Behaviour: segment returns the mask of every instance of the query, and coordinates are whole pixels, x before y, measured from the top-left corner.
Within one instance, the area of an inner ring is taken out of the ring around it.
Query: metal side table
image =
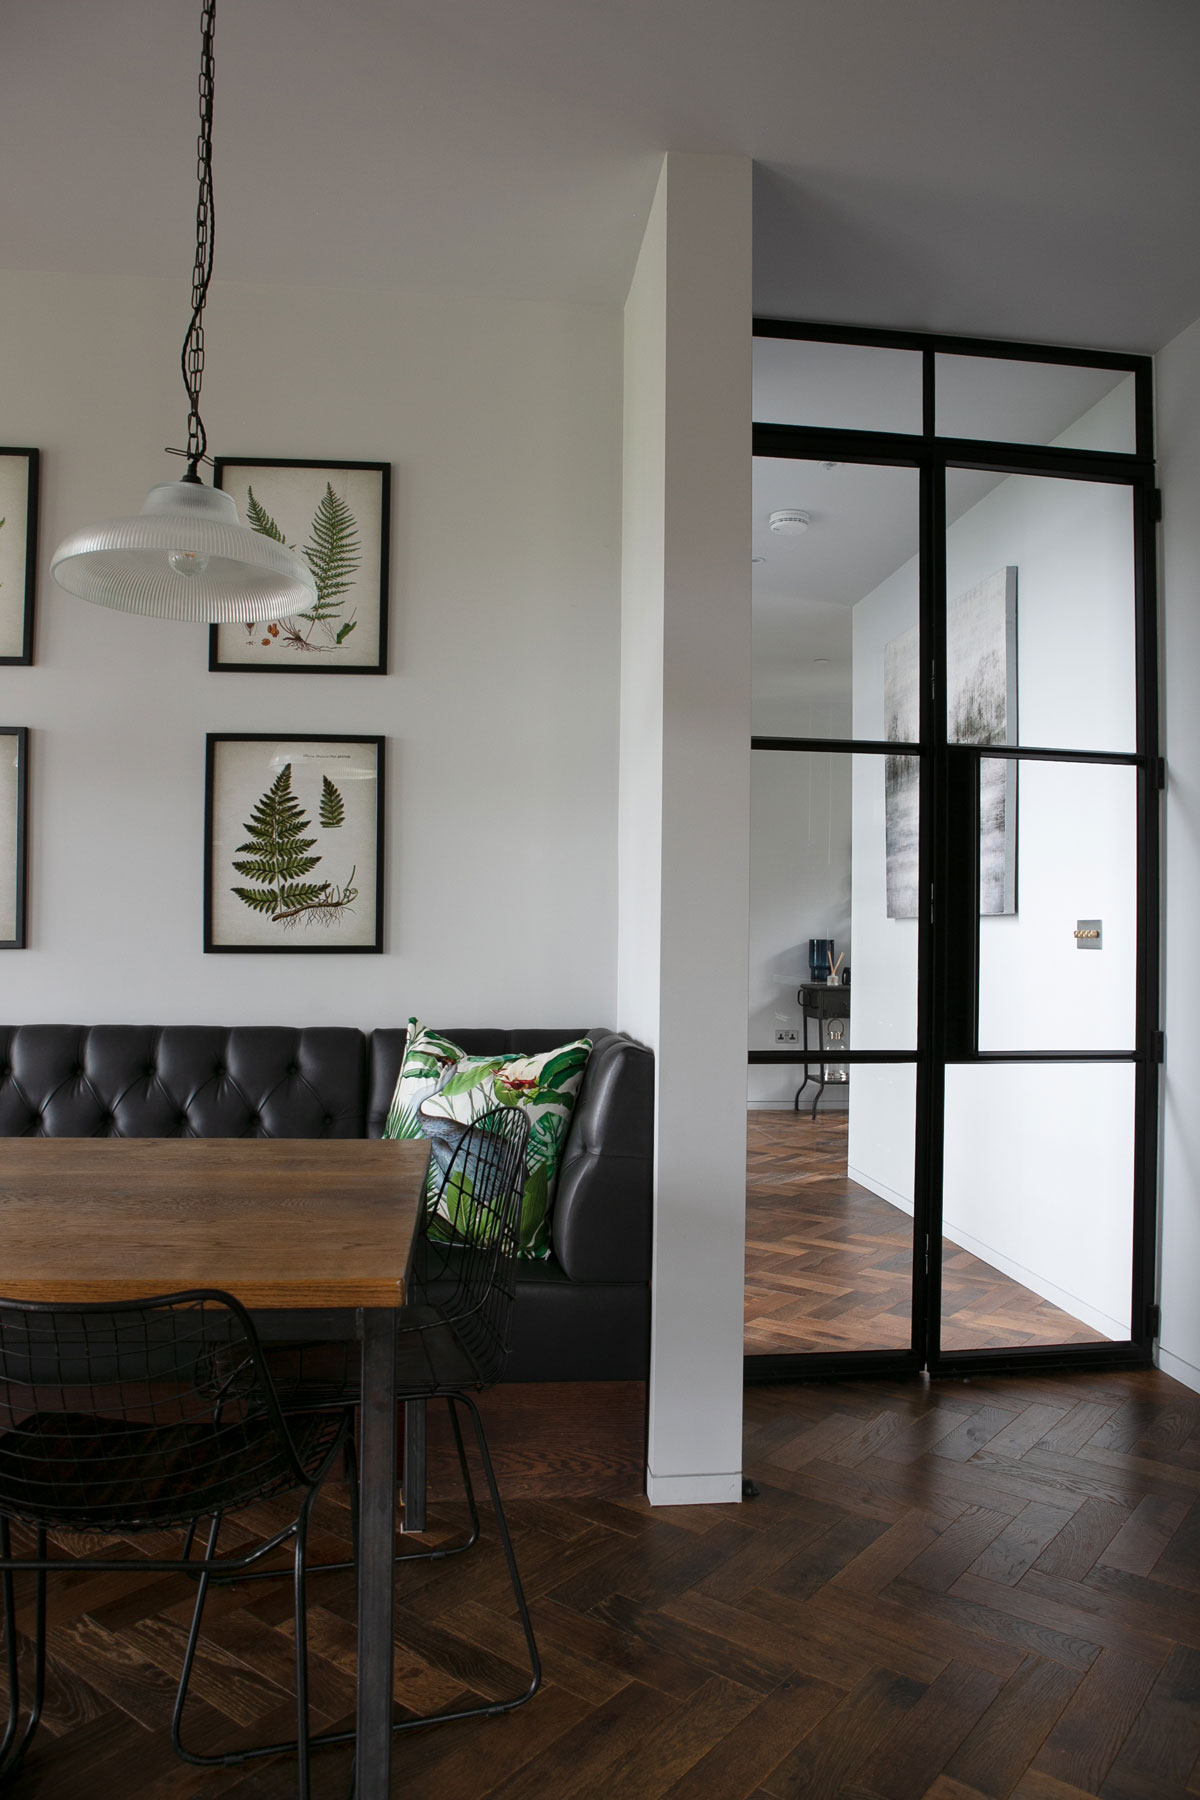
[[[827,1084],[824,1073],[826,1064],[836,1060],[825,1040],[826,1021],[849,1018],[851,991],[848,985],[820,983],[805,983],[798,989],[797,999],[802,1011],[804,1079],[795,1093],[794,1110],[798,1112],[800,1096],[811,1080],[815,1081],[816,1087],[811,1116],[815,1119],[820,1098]],[[814,1061],[809,1052],[809,1020],[815,1021],[817,1041],[815,1063],[816,1075],[809,1074]]]

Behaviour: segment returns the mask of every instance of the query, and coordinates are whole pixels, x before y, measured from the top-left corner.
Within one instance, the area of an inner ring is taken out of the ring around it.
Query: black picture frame
[[[353,616],[342,615],[338,633],[331,629],[338,619],[306,623],[301,616],[256,626],[210,625],[208,671],[319,675],[387,674],[390,547],[391,464],[386,462],[222,456],[214,459],[214,486],[235,495],[242,523],[249,523],[239,471],[259,471],[256,498],[288,542],[302,555],[315,522],[323,474],[345,504],[353,502],[355,529],[366,560],[361,581],[354,581]],[[351,604],[350,598],[338,596],[338,606]],[[272,483],[270,471],[280,472],[280,479]]]
[[[384,897],[385,737],[361,733],[209,733],[206,737],[204,829],[203,951],[220,954],[381,954],[384,947]],[[264,868],[279,838],[273,824],[283,808],[291,819],[298,853],[295,872]],[[269,849],[255,864],[256,838]],[[330,855],[328,879],[319,866]],[[345,844],[331,832],[347,830]],[[374,866],[359,866],[368,857]]]
[[[4,867],[0,869],[0,933],[12,922],[12,935],[0,936],[0,949],[25,949],[27,945],[29,727],[0,726],[0,844],[4,845]]]
[[[4,521],[0,536],[7,540],[0,548],[0,665],[30,666],[34,659],[34,620],[38,549],[38,509],[40,452],[35,448],[0,447],[0,517]]]

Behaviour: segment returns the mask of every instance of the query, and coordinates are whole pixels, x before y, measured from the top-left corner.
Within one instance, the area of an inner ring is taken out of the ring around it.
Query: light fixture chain
[[[199,407],[205,360],[203,315],[212,272],[214,224],[212,164],[212,131],[214,76],[213,43],[216,0],[202,0],[202,53],[199,80],[199,111],[200,127],[197,142],[198,200],[196,218],[196,245],[192,294],[193,309],[181,357],[183,378],[190,402],[188,421],[188,479],[198,479],[197,469],[206,452],[207,438]]]

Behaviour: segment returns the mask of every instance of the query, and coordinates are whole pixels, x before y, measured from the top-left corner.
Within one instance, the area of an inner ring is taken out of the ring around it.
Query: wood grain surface
[[[24,1300],[113,1301],[204,1286],[225,1289],[253,1308],[392,1306],[402,1301],[406,1263],[429,1153],[425,1141],[154,1138],[7,1139],[0,1148],[0,1296]]]

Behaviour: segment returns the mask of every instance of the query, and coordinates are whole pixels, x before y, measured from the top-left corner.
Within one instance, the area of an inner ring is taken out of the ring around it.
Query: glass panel
[[[1136,987],[1136,773],[1131,767],[1022,761],[982,758],[981,763],[981,914],[980,929],[979,1049],[983,1050],[1120,1050],[1134,1047]]]
[[[913,351],[758,337],[753,344],[753,417],[756,422],[911,433],[922,431],[922,356]]]
[[[1132,490],[1121,485],[1020,475],[1004,477],[954,469],[947,471],[948,733],[951,742],[1023,744],[1053,748],[1130,752],[1136,748],[1136,667],[1134,553]]]
[[[915,1068],[911,1065],[855,1065],[847,1105],[811,1112],[752,1108],[748,1122],[747,1243],[744,1347],[747,1355],[910,1348],[913,1232],[912,1227],[915,1129]]]
[[[1001,358],[938,354],[935,359],[936,429],[939,435],[1133,454],[1135,450],[1135,377],[1131,372]]]
[[[1131,1064],[1051,1064],[952,1065],[946,1069],[945,1163],[941,1348],[955,1350],[1127,1340],[1130,1334],[1133,1208],[1135,1070]]]
[[[752,754],[749,1045],[754,1051],[796,1048],[797,1066],[752,1069],[752,1100],[757,1104],[789,1105],[804,1074],[803,1061],[807,1045],[809,1079],[799,1101],[801,1108],[845,1106],[844,1088],[857,1080],[857,1070],[845,1071],[819,1093],[821,1071],[838,1063],[828,1042],[865,1050],[914,1050],[916,1045],[917,975],[916,865],[918,834],[917,758],[835,752],[758,751]],[[832,964],[838,980],[831,989],[827,979]]]
[[[890,717],[895,735],[916,737],[915,688],[918,607],[919,479],[917,470],[761,457],[754,459],[752,728],[756,735],[885,738]],[[900,637],[912,662],[912,684],[893,695],[892,717],[886,710],[884,689],[887,646]]]

